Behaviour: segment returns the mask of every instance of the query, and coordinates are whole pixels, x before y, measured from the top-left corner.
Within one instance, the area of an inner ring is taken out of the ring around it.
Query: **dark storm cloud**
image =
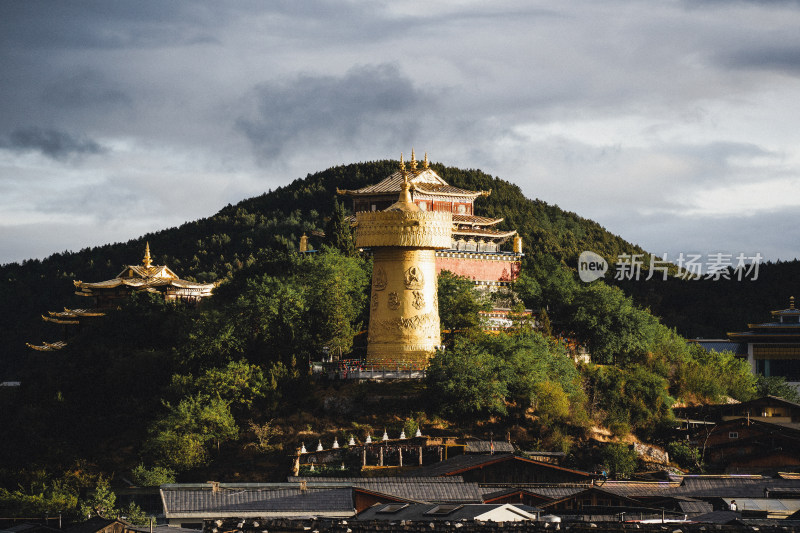
[[[64,131],[34,127],[16,129],[9,134],[7,141],[0,143],[1,146],[17,151],[37,151],[56,160],[64,160],[76,155],[97,154],[105,152],[105,148],[93,140],[83,136],[76,136]]]
[[[276,157],[286,145],[294,141],[308,142],[326,138],[340,144],[375,135],[383,135],[397,139],[406,139],[418,123],[415,116],[428,96],[414,87],[412,82],[395,65],[384,65],[355,67],[341,77],[302,75],[288,82],[264,84],[255,89],[256,112],[253,116],[239,118],[235,127],[248,138],[261,157]]]
[[[759,70],[770,70],[782,72],[794,75],[800,75],[800,44],[793,45],[770,46],[733,50],[721,54],[718,59],[721,63],[729,67]]]
[[[24,2],[3,2],[0,8],[0,44],[6,47],[31,49],[52,48],[97,48],[150,47],[180,42],[189,43],[211,38],[207,29],[219,21],[220,13],[211,5],[180,2],[160,2],[144,0],[133,2],[109,2],[102,0],[91,0],[76,2],[60,2],[29,0]]]

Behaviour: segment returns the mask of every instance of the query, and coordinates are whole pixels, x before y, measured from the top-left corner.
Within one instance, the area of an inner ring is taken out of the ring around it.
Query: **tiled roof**
[[[476,197],[481,195],[482,191],[474,191],[463,189],[453,186],[447,184],[443,185],[438,185],[425,183],[423,184],[414,184],[413,189],[419,192],[434,195],[440,194],[458,196],[467,196]]]
[[[661,482],[621,482],[607,481],[596,485],[601,489],[620,496],[632,498],[646,496],[665,496],[670,495],[673,491],[679,487],[679,483]]]
[[[351,486],[355,484],[367,482],[383,482],[396,481],[400,478],[396,476],[372,477],[367,478],[354,476],[340,477],[300,476],[291,476],[286,479],[291,483],[303,482],[312,483],[316,486],[324,486],[330,484],[345,484]],[[416,477],[409,476],[401,478],[406,482],[447,483],[463,483],[463,477],[459,476],[424,477],[420,476]]]
[[[221,516],[257,512],[267,515],[272,512],[294,512],[300,515],[312,515],[330,512],[352,512],[354,508],[352,490],[348,488],[332,488],[320,489],[310,488],[303,490],[299,487],[259,487],[255,485],[248,487],[227,486],[214,491],[209,488],[186,488],[177,483],[173,485],[162,485],[161,492],[166,517],[177,515],[189,515],[196,516],[206,513],[215,513]]]
[[[691,499],[693,500],[683,500],[678,502],[679,509],[683,512],[690,515],[697,515],[713,512],[713,504],[704,501]]]
[[[741,342],[736,342],[721,340],[711,340],[695,339],[690,342],[697,344],[706,350],[709,351],[713,350],[719,352],[726,351],[730,351],[737,355],[747,355],[748,351],[747,343]]]
[[[482,493],[477,483],[464,483],[460,476],[455,476],[452,482],[445,478],[415,477],[354,478],[317,478],[313,482],[310,478],[306,478],[309,487],[332,486],[336,485],[354,487],[403,499],[424,502],[445,502],[478,503],[482,502]],[[302,482],[303,478],[289,478],[294,479]]]
[[[360,521],[386,520],[419,521],[444,520],[450,521],[471,520],[488,512],[497,510],[505,505],[516,510],[521,511],[520,516],[528,519],[541,510],[523,505],[493,504],[466,504],[451,510],[449,508],[443,509],[439,505],[423,504],[412,504],[398,509],[393,506],[385,504],[377,504],[357,515],[356,519]]]
[[[119,521],[115,519],[107,519],[99,516],[95,516],[82,523],[66,529],[67,533],[95,533]]]
[[[591,474],[584,472],[570,469],[547,463],[521,457],[508,453],[496,453],[492,455],[479,455],[475,454],[461,455],[436,463],[412,470],[407,474],[410,476],[442,476],[456,474],[491,464],[504,461],[518,461],[548,469],[563,471],[572,473],[582,475],[589,479]]]
[[[771,490],[775,488],[796,488],[800,491],[800,480],[783,480],[779,479],[746,477],[742,478],[733,477],[717,478],[710,478],[687,476],[680,487],[675,489],[674,494],[686,495],[698,498],[707,497],[740,498],[763,498],[765,489]]]
[[[456,214],[452,214],[453,223],[458,224],[478,225],[481,226],[493,225],[503,221],[503,217],[498,219],[473,215]]]
[[[511,443],[503,441],[494,441],[496,442],[481,440],[475,441],[467,441],[465,451],[468,453],[481,453],[485,454],[493,451],[496,453],[512,453],[515,451],[514,447]]]

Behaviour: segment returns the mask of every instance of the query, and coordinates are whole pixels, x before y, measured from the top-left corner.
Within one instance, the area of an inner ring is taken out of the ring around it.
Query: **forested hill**
[[[50,310],[85,306],[86,302],[73,295],[73,280],[98,281],[112,278],[126,265],[140,263],[145,241],[149,241],[155,264],[167,264],[183,278],[204,281],[218,281],[255,262],[261,250],[283,250],[296,248],[303,233],[310,235],[313,247],[322,246],[322,238],[313,236],[324,230],[333,210],[336,188],[357,188],[380,181],[398,169],[398,161],[385,160],[334,167],[299,179],[286,186],[223,208],[215,215],[126,242],[55,254],[43,260],[32,260],[0,266],[0,337],[3,342],[0,363],[0,379],[10,376],[15,362],[27,352],[25,342],[55,341],[60,332],[41,322],[40,315]],[[506,218],[500,227],[517,229],[524,239],[527,262],[544,253],[572,266],[581,250],[591,249],[607,257],[615,257],[620,253],[643,252],[639,248],[608,232],[597,223],[538,200],[527,200],[517,186],[477,170],[466,170],[434,164],[433,169],[452,185],[473,190],[492,190],[491,196],[476,201],[476,214]],[[340,198],[347,208],[351,205],[348,198]]]

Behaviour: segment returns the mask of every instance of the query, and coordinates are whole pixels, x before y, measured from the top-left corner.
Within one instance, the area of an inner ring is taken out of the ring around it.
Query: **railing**
[[[425,369],[420,367],[418,363],[410,361],[394,361],[378,363],[369,363],[359,360],[344,360],[333,362],[312,362],[312,374],[325,376],[331,379],[352,379],[357,380],[362,379],[366,380],[379,379],[385,380],[396,379],[421,379],[425,377],[426,373]]]

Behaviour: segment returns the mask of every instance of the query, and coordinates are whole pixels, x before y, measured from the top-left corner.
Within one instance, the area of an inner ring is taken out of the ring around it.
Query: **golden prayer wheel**
[[[373,272],[368,335],[367,362],[389,366],[401,362],[413,363],[422,368],[426,367],[429,358],[441,343],[440,324],[438,308],[435,251],[451,247],[452,217],[451,212],[422,211],[411,201],[407,182],[405,180],[399,201],[384,211],[356,213],[355,245],[361,248],[371,248],[373,253]]]

